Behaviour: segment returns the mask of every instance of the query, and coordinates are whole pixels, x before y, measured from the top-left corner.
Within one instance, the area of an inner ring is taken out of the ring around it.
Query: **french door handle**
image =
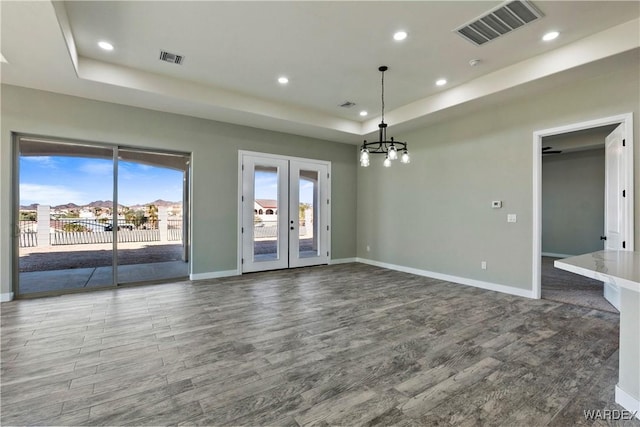
[[[600,240],[605,240],[606,242],[607,238],[606,236],[605,236],[600,236]]]

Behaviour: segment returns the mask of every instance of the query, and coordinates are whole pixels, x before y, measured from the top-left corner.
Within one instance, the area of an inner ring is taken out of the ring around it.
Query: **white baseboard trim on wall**
[[[541,255],[545,257],[564,258],[575,256],[576,255],[564,254],[554,253],[546,252],[542,252]]]
[[[358,262],[408,273],[432,278],[484,289],[513,295],[530,298],[534,298],[534,293],[530,290],[520,289],[494,283],[445,274],[418,269],[361,258],[355,258]]]
[[[353,257],[353,258],[331,259],[329,262],[330,265],[336,264],[353,263],[357,262],[357,258]]]
[[[221,271],[202,273],[193,273],[189,275],[190,280],[203,280],[228,277],[237,276],[241,274],[238,270],[228,270],[226,271]]]
[[[4,293],[0,294],[0,302],[7,302],[12,301],[14,297],[14,293],[12,292],[8,292],[10,293]]]
[[[636,418],[640,419],[640,401],[624,391],[617,385],[615,387],[615,402],[624,408],[628,411],[635,414]]]

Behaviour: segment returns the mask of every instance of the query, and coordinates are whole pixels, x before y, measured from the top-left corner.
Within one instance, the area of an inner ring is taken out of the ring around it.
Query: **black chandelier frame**
[[[407,153],[408,155],[408,143],[394,140],[394,138],[387,139],[387,129],[388,125],[384,122],[384,111],[385,107],[384,96],[384,72],[388,70],[388,66],[381,66],[377,69],[382,73],[381,80],[381,122],[379,125],[378,140],[369,142],[366,139],[361,146],[361,151],[365,151],[370,154],[384,154],[388,156],[390,148],[393,146],[398,154]]]

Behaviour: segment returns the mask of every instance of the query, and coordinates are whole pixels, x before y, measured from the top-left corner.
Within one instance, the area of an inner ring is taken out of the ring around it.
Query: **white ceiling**
[[[640,47],[640,3],[627,1],[534,1],[544,18],[478,48],[452,31],[501,3],[494,1],[328,2],[320,1],[273,2],[218,1],[94,1],[52,2],[1,1],[1,52],[9,63],[2,63],[2,82],[66,94],[346,142],[356,143],[377,128],[380,111],[380,65],[390,66],[385,76],[386,122],[407,129],[482,98],[518,88],[539,88],[571,69],[575,79],[602,63],[601,68],[615,65],[611,57]],[[182,66],[158,60],[160,49],[185,56]],[[562,35],[553,42],[544,42],[539,38],[549,30],[558,30]],[[410,34],[404,42],[393,41],[392,34],[401,28]],[[96,46],[99,40],[108,40],[116,49],[107,53]],[[275,79],[284,74],[291,80],[287,86],[279,85]],[[349,110],[338,105],[347,100],[358,104]],[[450,83],[438,88],[434,80],[444,77]],[[470,59],[481,59],[481,66],[469,67]],[[364,119],[357,114],[363,109],[371,113]]]

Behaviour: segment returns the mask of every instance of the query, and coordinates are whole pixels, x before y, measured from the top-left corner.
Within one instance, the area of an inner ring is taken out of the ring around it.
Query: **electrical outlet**
[[[516,223],[517,221],[517,215],[515,214],[508,214],[507,217],[507,222],[512,223]]]
[[[486,261],[482,261],[481,264],[481,269],[486,270],[487,268],[487,263]]]

